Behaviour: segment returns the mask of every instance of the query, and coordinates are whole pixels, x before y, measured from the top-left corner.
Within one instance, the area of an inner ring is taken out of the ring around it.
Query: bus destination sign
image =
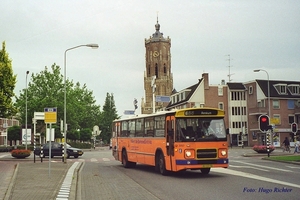
[[[189,116],[202,115],[217,115],[218,113],[218,111],[217,110],[205,109],[194,109],[196,110],[191,110],[185,111],[185,116]]]

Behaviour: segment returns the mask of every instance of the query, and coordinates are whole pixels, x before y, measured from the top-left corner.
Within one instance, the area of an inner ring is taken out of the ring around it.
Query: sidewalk
[[[5,152],[0,154],[0,182],[1,180],[0,189],[0,200],[17,200],[21,199],[24,200],[47,199],[75,199],[77,180],[77,174],[82,164],[81,162],[71,162],[63,163],[60,158],[52,158],[49,165],[49,158],[44,158],[42,163],[40,157],[35,156],[35,164],[34,161],[34,155],[30,155],[30,157],[23,159],[17,159],[12,157],[9,152]],[[105,149],[103,148],[98,148],[94,149],[87,149],[83,151],[97,151]]]

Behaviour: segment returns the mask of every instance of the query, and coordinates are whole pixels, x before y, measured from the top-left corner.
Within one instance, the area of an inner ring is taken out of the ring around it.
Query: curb
[[[12,192],[14,188],[15,182],[19,167],[19,163],[18,162],[15,166],[15,170],[14,171],[13,176],[10,182],[7,190],[5,194],[4,200],[9,200],[11,195],[11,191]]]
[[[84,162],[80,165],[80,169],[79,167],[78,170],[76,173],[77,178],[76,191],[74,193],[76,197],[75,196],[75,200],[81,200],[81,174],[83,167],[85,164],[85,162]]]
[[[83,162],[79,162],[79,163],[76,167],[73,174],[73,181],[72,179],[70,194],[69,199],[72,200],[81,199],[79,198],[78,197],[79,194],[81,198],[80,189],[81,191],[81,187],[79,177],[80,172],[82,168]]]

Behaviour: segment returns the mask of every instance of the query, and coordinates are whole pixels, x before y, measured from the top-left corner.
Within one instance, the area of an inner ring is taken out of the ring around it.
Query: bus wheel
[[[159,172],[163,175],[167,175],[168,171],[166,170],[164,157],[163,153],[160,153],[159,158],[159,163],[158,161],[159,168]]]
[[[209,174],[210,170],[210,168],[203,168],[201,169],[200,169],[202,174],[206,174],[204,175]]]
[[[122,163],[125,168],[132,168],[136,166],[136,162],[132,162],[128,161],[127,154],[125,150],[123,150],[122,155]]]
[[[127,154],[125,150],[122,152],[122,163],[125,168],[129,168],[129,162],[128,164]]]

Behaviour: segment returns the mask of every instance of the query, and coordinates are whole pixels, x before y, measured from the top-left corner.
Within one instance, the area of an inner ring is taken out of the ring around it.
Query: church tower
[[[145,44],[146,52],[145,56],[146,62],[146,70],[144,73],[144,81],[145,99],[142,99],[142,105],[141,114],[148,114],[153,113],[153,111],[161,110],[169,104],[167,103],[159,102],[155,102],[156,96],[170,96],[172,92],[173,88],[173,77],[171,71],[171,55],[170,51],[171,45],[171,40],[169,37],[165,38],[163,37],[163,33],[160,32],[160,25],[157,17],[157,22],[155,25],[156,32],[148,39],[145,39]],[[153,109],[153,104],[156,106]]]

